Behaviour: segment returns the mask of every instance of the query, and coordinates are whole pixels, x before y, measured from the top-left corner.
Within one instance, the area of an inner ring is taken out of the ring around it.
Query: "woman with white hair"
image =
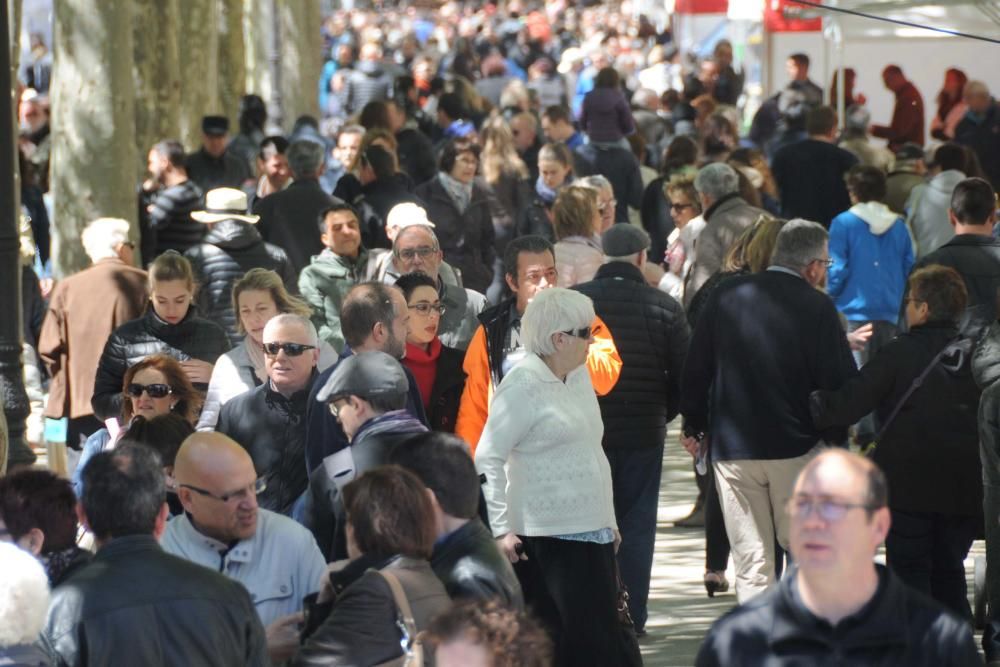
[[[522,319],[521,340],[528,355],[504,377],[493,397],[487,422],[475,453],[476,468],[484,477],[483,489],[493,532],[501,551],[514,565],[528,605],[533,608],[552,634],[556,645],[557,665],[632,665],[616,614],[615,550],[620,540],[614,511],[610,466],[602,448],[603,425],[597,400],[585,366],[595,312],[589,297],[574,291],[555,287],[540,292],[529,302]]]
[[[49,600],[49,590],[48,579],[42,566],[33,556],[10,543],[0,543],[0,572],[4,573],[0,580],[0,664],[33,666],[50,665],[49,660],[36,643],[44,626]]]

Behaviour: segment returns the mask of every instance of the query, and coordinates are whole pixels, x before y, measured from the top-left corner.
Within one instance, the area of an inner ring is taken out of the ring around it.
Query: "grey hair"
[[[285,154],[291,171],[295,179],[309,178],[317,176],[324,160],[325,147],[316,141],[310,140],[297,140],[291,143]]]
[[[592,188],[598,190],[611,190],[613,193],[613,186],[607,178],[599,174],[585,177],[578,179],[577,184]]]
[[[771,260],[772,265],[779,266],[796,271],[800,271],[807,267],[811,262],[822,258],[829,236],[828,231],[818,223],[798,218],[785,223],[777,236]]]
[[[318,336],[316,328],[310,319],[294,313],[282,313],[271,318],[265,326],[264,333],[275,327],[291,325],[300,327],[304,329],[311,345],[318,346]]]
[[[85,227],[81,235],[81,242],[89,258],[95,263],[103,259],[114,258],[118,256],[117,251],[118,246],[128,241],[130,223],[124,219],[116,218],[97,218]]]
[[[528,305],[522,318],[522,340],[526,351],[545,357],[554,354],[556,350],[552,338],[554,333],[590,326],[596,316],[591,299],[582,293],[568,289],[554,287],[540,291]]]
[[[699,193],[707,196],[714,200],[718,200],[725,196],[739,191],[739,179],[734,169],[725,163],[712,163],[699,170],[694,181],[695,188]]]
[[[433,247],[435,251],[440,250],[440,243],[433,229],[426,225],[408,225],[400,229],[393,242],[393,254],[398,256],[398,245],[402,236],[415,230],[419,230],[426,234],[431,238]]]

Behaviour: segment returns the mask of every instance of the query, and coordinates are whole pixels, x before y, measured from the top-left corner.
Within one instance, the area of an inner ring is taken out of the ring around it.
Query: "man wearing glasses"
[[[789,521],[781,510],[791,494],[794,480],[821,441],[840,443],[846,438],[846,429],[817,430],[809,411],[808,394],[817,389],[836,389],[857,371],[832,301],[816,288],[823,283],[829,263],[826,230],[816,222],[793,220],[786,223],[778,235],[770,266],[767,271],[731,280],[711,293],[696,324],[683,373],[680,411],[685,418],[683,445],[692,455],[713,465],[734,565],[737,598],[741,604],[766,590],[775,580],[775,539],[787,550]]]
[[[351,445],[328,456],[311,474],[309,488],[303,512],[305,525],[312,530],[321,550],[332,561],[348,558],[345,530],[346,522],[341,490],[345,485],[366,471],[389,462],[389,456],[394,447],[427,430],[426,426],[405,409],[410,385],[402,366],[393,356],[381,351],[365,351],[345,358],[336,368],[315,398],[339,422]]]
[[[981,664],[969,626],[925,596],[906,586],[891,570],[874,562],[874,555],[889,531],[890,519],[886,478],[872,461],[842,450],[832,449],[819,454],[805,466],[784,509],[790,523],[790,546],[795,562],[778,585],[750,603],[736,608],[716,622],[708,633],[695,663],[699,667],[774,664],[873,664],[955,666]]]
[[[395,237],[390,262],[385,262],[380,280],[392,285],[399,276],[415,272],[424,273],[437,282],[440,299],[445,311],[441,318],[438,335],[444,345],[465,351],[478,326],[478,315],[487,307],[485,295],[448,280],[440,244],[430,225],[417,223],[404,226]],[[453,269],[447,265],[447,273],[453,273]],[[426,214],[418,207],[413,207],[419,209],[426,221]]]
[[[320,582],[326,570],[326,562],[310,532],[288,517],[259,508],[257,498],[266,488],[266,479],[257,476],[253,462],[244,447],[221,433],[201,432],[187,438],[178,452],[174,468],[178,496],[186,512],[168,523],[160,542],[166,552],[211,569],[239,582],[249,591],[257,613],[267,630],[268,645],[273,661],[286,659],[297,646],[298,634],[296,626],[302,619],[303,598],[318,591]]]
[[[305,459],[305,419],[307,399],[316,376],[316,366],[319,354],[317,331],[308,319],[294,314],[281,314],[271,319],[265,327],[262,338],[268,381],[225,404],[221,412],[216,430],[227,435],[246,449],[253,461],[258,477],[265,479],[266,487],[259,496],[261,507],[290,516],[296,502],[305,491],[308,481]]]

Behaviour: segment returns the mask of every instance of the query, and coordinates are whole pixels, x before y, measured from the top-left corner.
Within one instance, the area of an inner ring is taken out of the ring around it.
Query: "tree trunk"
[[[284,104],[285,125],[290,129],[296,119],[305,113],[318,118],[318,84],[322,67],[322,38],[320,30],[322,18],[319,2],[304,2],[300,0],[280,0],[283,36],[282,47],[281,85]]]
[[[133,20],[134,49],[135,115],[137,157],[136,168],[140,179],[146,168],[146,157],[151,147],[160,140],[180,138],[181,87],[178,42],[179,9],[177,0],[133,0],[135,9]]]
[[[219,36],[218,9],[217,0],[184,0],[177,33],[180,63],[181,100],[180,139],[188,150],[197,150],[201,144],[201,120],[204,115],[218,114],[221,110],[219,105],[218,50]]]
[[[241,98],[247,92],[246,83],[247,71],[243,29],[244,13],[243,0],[218,0],[220,15],[219,19],[218,70],[220,105],[223,113],[229,117],[233,135],[238,132],[238,111]]]
[[[272,41],[276,24],[273,9],[277,0],[244,0],[243,27],[246,69],[245,73],[246,91],[261,96],[267,105],[269,121],[267,132],[284,132],[282,117],[280,96],[275,96],[274,69],[272,65]]]
[[[55,5],[53,50],[54,59],[51,92],[52,117],[51,188],[54,204],[53,220],[57,231],[52,255],[57,276],[66,275],[90,264],[79,241],[81,229],[90,221],[101,216],[121,217],[136,222],[136,180],[132,165],[136,164],[133,60],[132,3],[101,0],[56,0]]]
[[[21,34],[22,12],[22,0],[8,0],[9,24],[9,32],[11,55],[11,70],[15,88],[17,87],[18,74],[20,62],[21,48],[20,38]]]

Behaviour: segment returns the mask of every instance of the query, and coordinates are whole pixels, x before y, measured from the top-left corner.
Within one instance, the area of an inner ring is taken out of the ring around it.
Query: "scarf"
[[[545,185],[541,176],[538,177],[535,186],[536,193],[546,206],[552,206],[558,194],[561,190],[572,182],[572,174],[567,174],[566,178],[563,183],[557,188],[553,189]]]
[[[443,187],[458,209],[460,213],[464,213],[470,204],[473,187],[471,183],[467,184],[461,182],[444,172],[439,172],[439,180]]]
[[[60,582],[71,567],[84,563],[90,559],[90,553],[74,544],[74,545],[64,550],[42,554],[39,558],[47,573],[50,585],[55,586]]]
[[[265,357],[262,346],[254,341],[248,334],[244,340],[244,345],[251,363],[253,372],[259,382],[262,383],[268,379],[265,366]]]
[[[419,392],[424,404],[425,409],[429,409],[431,395],[436,377],[437,363],[442,347],[440,339],[436,337],[430,343],[429,349],[425,351],[423,347],[409,343],[406,344],[406,355],[401,362],[412,372],[417,384]]]

